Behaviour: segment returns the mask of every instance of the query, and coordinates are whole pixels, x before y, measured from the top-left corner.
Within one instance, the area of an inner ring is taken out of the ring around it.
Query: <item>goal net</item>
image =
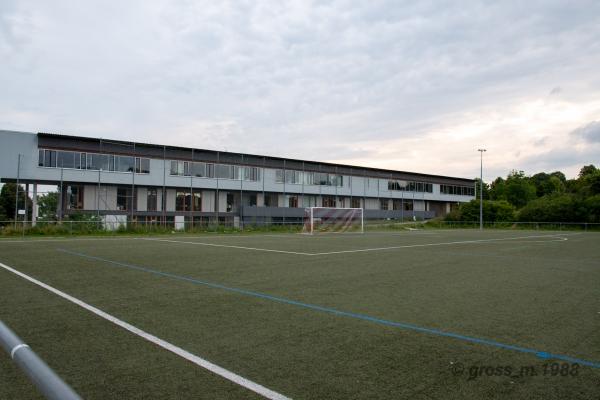
[[[363,223],[364,221],[362,208],[340,208],[318,207],[305,208],[303,233],[310,234],[332,232],[353,232],[364,233],[364,228]]]

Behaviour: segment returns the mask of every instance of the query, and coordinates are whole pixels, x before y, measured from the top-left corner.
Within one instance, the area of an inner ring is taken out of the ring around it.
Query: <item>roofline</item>
[[[357,165],[344,164],[320,161],[299,159],[255,154],[224,151],[187,147],[140,142],[128,141],[94,137],[69,135],[46,132],[38,132],[37,135],[42,137],[59,138],[85,141],[100,142],[104,141],[115,144],[128,145],[132,146],[137,145],[164,149],[183,150],[189,151],[196,150],[216,154],[224,154],[264,158],[281,161],[292,161],[294,162],[318,164],[336,167],[359,169],[381,173],[397,173],[413,175],[422,177],[437,178],[463,181],[471,184],[475,182],[475,179],[442,175],[430,174],[416,172],[388,169],[369,167]]]

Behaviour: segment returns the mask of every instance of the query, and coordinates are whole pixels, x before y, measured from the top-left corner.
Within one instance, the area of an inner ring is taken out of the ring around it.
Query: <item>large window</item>
[[[440,191],[442,194],[457,195],[474,196],[475,194],[475,190],[473,186],[468,186],[446,185],[440,185]]]
[[[150,161],[148,158],[144,158],[136,157],[135,161],[136,163],[136,173],[146,174],[150,173]]]
[[[288,206],[291,208],[297,208],[298,206],[298,196],[289,196],[288,202]]]
[[[383,210],[388,210],[389,208],[389,203],[388,199],[380,199],[380,209]]]
[[[354,208],[361,208],[361,199],[359,198],[355,198],[355,197],[351,199],[351,207]]]
[[[212,178],[238,180],[242,179],[248,181],[258,181],[260,178],[259,168],[255,167],[242,167],[231,165],[196,162],[180,161],[172,160],[170,163],[170,174],[178,176],[188,176]]]
[[[388,190],[397,191],[405,191],[420,192],[433,193],[433,186],[431,183],[419,182],[406,181],[398,180],[388,180]]]
[[[153,188],[149,188],[147,194],[147,211],[157,211],[157,200],[158,198],[157,193],[157,189]]]
[[[178,190],[176,193],[175,211],[201,211],[201,191],[193,192],[193,196],[189,191]]]
[[[322,206],[325,207],[336,207],[336,200],[335,196],[323,196],[322,201]]]
[[[323,173],[305,172],[294,170],[285,170],[278,169],[276,172],[276,183],[280,183],[293,184],[317,185],[330,186],[343,186],[343,176],[341,175]]]
[[[132,208],[133,201],[131,188],[117,188],[117,209],[123,211],[131,210]]]
[[[150,172],[150,160],[146,158],[127,156],[119,156],[106,154],[92,153],[88,153],[39,149],[38,154],[38,166],[43,167],[73,169],[81,169],[124,172],[134,172],[134,167],[137,173],[146,174]]]

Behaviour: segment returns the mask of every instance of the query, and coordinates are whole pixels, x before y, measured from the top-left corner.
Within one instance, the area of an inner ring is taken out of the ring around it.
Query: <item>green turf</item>
[[[294,399],[461,398],[595,399],[600,397],[600,368],[580,366],[576,376],[483,376],[469,380],[467,371],[457,377],[452,370],[459,363],[465,367],[534,367],[542,374],[544,364],[554,362],[529,354],[335,314],[128,268],[125,264],[317,306],[539,350],[600,363],[600,233],[515,231],[428,230],[422,231],[306,236],[297,234],[164,236],[140,239],[127,237],[115,238],[0,240],[0,261],[188,351]],[[157,399],[174,398],[245,399],[259,396],[176,356],[0,268],[0,317],[86,399],[130,398]],[[0,399],[36,398],[36,391],[5,354],[1,356],[0,370]]]

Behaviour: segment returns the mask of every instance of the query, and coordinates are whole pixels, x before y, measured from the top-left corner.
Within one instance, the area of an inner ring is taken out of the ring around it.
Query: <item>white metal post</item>
[[[487,151],[485,149],[477,149],[480,153],[480,230],[483,230],[483,202],[482,204],[483,198],[483,190],[482,169],[482,162],[483,152]]]
[[[361,233],[364,233],[364,209],[361,208]]]

